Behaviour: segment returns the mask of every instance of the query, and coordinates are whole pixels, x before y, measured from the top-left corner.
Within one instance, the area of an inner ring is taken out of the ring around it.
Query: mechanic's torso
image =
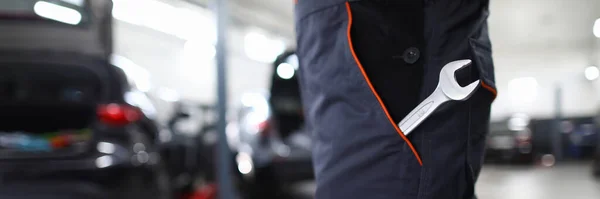
[[[363,0],[359,1],[333,0],[298,0],[296,7],[296,24],[298,40],[298,55],[300,59],[300,78],[303,102],[309,128],[315,134],[314,163],[317,180],[317,198],[465,198],[473,194],[473,184],[479,172],[485,135],[489,118],[489,107],[494,97],[494,77],[489,38],[487,31],[488,0]],[[472,59],[474,64],[463,74],[456,77],[461,82],[470,82],[479,78],[493,93],[480,88],[467,103],[455,103],[434,114],[406,138],[395,124],[435,89],[441,68],[447,63],[458,59]]]

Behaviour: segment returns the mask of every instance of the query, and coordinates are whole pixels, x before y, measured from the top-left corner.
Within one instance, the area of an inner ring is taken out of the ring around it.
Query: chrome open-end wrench
[[[457,60],[447,64],[441,69],[438,85],[431,95],[424,100],[403,119],[398,125],[401,131],[406,135],[410,133],[421,123],[427,118],[442,104],[449,101],[463,101],[468,99],[478,87],[480,83],[480,79],[462,88],[455,79],[455,72],[460,69],[465,67],[471,64],[471,60]]]

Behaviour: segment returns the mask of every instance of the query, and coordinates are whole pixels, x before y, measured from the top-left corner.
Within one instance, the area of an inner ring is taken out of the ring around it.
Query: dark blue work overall
[[[490,115],[490,106],[496,95],[493,64],[487,25],[489,0],[297,0],[295,8],[298,43],[297,53],[300,59],[300,73],[299,77],[308,125],[314,134],[315,144],[313,157],[317,184],[316,199],[468,199],[475,198],[474,187],[481,168],[485,142]],[[463,86],[478,79],[482,82],[475,94],[467,101],[446,103],[407,137],[397,127],[398,122],[435,89],[441,68],[447,63],[458,59],[472,59],[473,65],[457,73],[456,77]]]

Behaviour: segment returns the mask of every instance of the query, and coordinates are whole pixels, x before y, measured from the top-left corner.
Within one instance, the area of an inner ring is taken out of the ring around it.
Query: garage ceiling
[[[492,0],[490,7],[491,13],[489,22],[490,32],[495,49],[500,50],[504,50],[521,48],[553,48],[592,47],[594,43],[594,37],[592,33],[592,28],[595,20],[600,17],[600,1],[596,0]]]
[[[233,20],[236,25],[256,26],[265,29],[267,29],[274,34],[278,35],[285,38],[292,39],[294,38],[293,12],[293,7],[292,0],[229,0],[230,10]],[[211,0],[184,0],[207,8]]]
[[[600,0],[491,0],[490,12],[491,12],[489,24],[490,28],[490,34],[494,43],[494,50],[499,51],[506,51],[546,48],[593,48],[595,43],[591,28],[596,18],[600,18]],[[277,34],[291,39],[294,35],[293,14],[293,5],[292,0],[230,0],[231,13],[236,21],[246,24],[265,28]],[[206,6],[209,0],[185,0]]]

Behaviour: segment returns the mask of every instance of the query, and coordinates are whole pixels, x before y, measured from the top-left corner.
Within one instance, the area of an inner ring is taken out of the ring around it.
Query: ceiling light
[[[82,19],[81,13],[76,10],[70,8],[55,4],[43,1],[38,1],[34,6],[34,12],[38,15],[45,18],[73,25],[76,25],[80,23]]]
[[[290,79],[294,76],[295,72],[295,71],[294,67],[290,64],[286,63],[279,64],[276,70],[278,76],[283,79]]]
[[[585,75],[586,79],[591,81],[596,79],[600,76],[600,72],[598,68],[599,67],[594,66],[590,66],[586,68],[584,74],[585,72]]]
[[[593,34],[598,38],[600,38],[600,18],[596,20],[593,27]]]

